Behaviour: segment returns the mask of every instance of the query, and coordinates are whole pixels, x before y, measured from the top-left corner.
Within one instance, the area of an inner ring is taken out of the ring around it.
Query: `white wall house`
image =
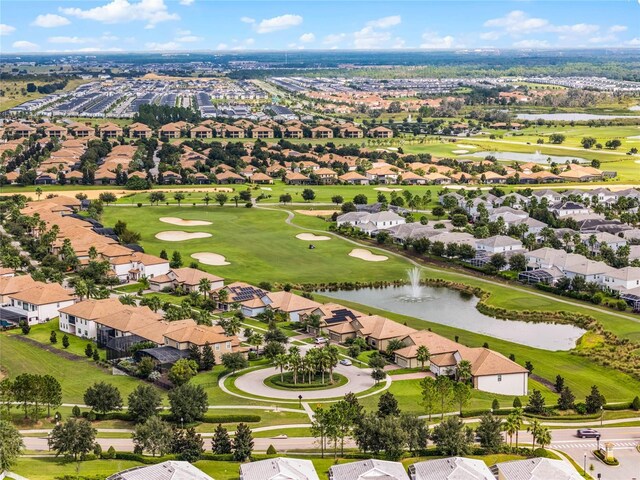
[[[612,290],[629,290],[640,287],[640,267],[623,267],[625,268],[615,269],[605,274],[603,280],[603,286],[604,286]]]
[[[485,252],[492,255],[498,253],[502,253],[520,251],[524,249],[521,241],[504,235],[495,236],[477,240],[476,245],[476,249],[480,252]]]
[[[27,289],[20,292],[9,295],[11,306],[22,311],[30,324],[43,323],[59,316],[59,309],[75,304],[75,298],[72,292],[65,289],[60,284],[45,284],[37,281],[36,286]]]
[[[97,329],[95,321],[100,318],[127,309],[117,298],[108,298],[99,300],[89,299],[79,302],[64,308],[59,311],[59,327],[61,331],[80,337],[97,340]]]
[[[473,377],[474,388],[482,391],[512,396],[520,396],[527,395],[528,381],[528,373],[522,372],[523,373],[501,374],[493,374]]]

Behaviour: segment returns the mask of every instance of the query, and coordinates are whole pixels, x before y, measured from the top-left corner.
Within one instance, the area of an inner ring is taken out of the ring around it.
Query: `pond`
[[[578,121],[601,120],[626,118],[633,119],[638,119],[640,116],[626,115],[587,114],[582,113],[554,113],[550,114],[516,114],[517,119],[533,121],[540,119],[552,121]],[[632,106],[631,110],[633,110]]]
[[[537,151],[533,153],[528,153],[496,151],[482,151],[480,152],[475,152],[463,155],[463,157],[485,158],[490,155],[499,160],[506,161],[510,160],[524,162],[531,162],[543,165],[548,165],[547,159],[551,157],[551,161],[560,164],[565,164],[568,160],[571,164],[575,159],[579,163],[583,163],[587,160],[578,157],[570,156],[547,155]]]
[[[389,286],[381,288],[365,288],[357,290],[343,290],[318,292],[323,295],[340,300],[350,301],[387,311],[494,337],[519,344],[551,351],[572,349],[585,330],[571,325],[527,322],[514,320],[503,320],[490,317],[479,312],[476,308],[479,299],[470,294],[443,287],[422,286],[419,298],[412,297],[410,286],[402,287]]]

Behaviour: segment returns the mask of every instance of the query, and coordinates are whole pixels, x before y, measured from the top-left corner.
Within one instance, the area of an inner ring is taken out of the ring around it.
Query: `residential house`
[[[158,129],[158,133],[160,138],[176,139],[181,136],[181,128],[174,124],[170,123],[162,126]]]
[[[206,294],[208,295],[210,290],[218,290],[224,286],[224,279],[215,275],[196,269],[187,267],[171,269],[164,275],[155,276],[149,279],[150,289],[154,291],[160,291],[166,288],[174,289],[179,288],[187,293],[196,292],[200,293],[200,282],[203,280],[210,282],[210,287]]]
[[[337,226],[350,225],[372,235],[376,233],[380,230],[384,230],[398,225],[406,223],[406,219],[394,212],[390,211],[381,211],[376,213],[360,212],[350,212],[337,217]]]
[[[544,198],[550,204],[555,204],[562,201],[562,194],[552,190],[546,189],[544,190],[535,190],[531,196],[534,197],[540,202]]]
[[[392,138],[393,136],[393,130],[383,126],[378,126],[373,128],[369,129],[368,134],[370,137],[377,138]]]
[[[119,137],[123,135],[123,129],[116,124],[110,122],[104,124],[99,127],[99,132],[103,138],[115,138]]]
[[[32,287],[36,285],[36,281],[29,275],[11,276],[2,275],[0,278],[0,305],[5,305],[10,303],[9,295],[17,293]]]
[[[312,138],[314,138],[329,139],[334,137],[334,134],[333,129],[321,125],[311,129]]]
[[[355,185],[369,185],[369,178],[355,171],[350,171],[338,177],[341,182],[343,183]]]
[[[253,317],[265,311],[267,305],[262,300],[268,292],[243,282],[235,282],[221,288],[212,290],[211,297],[216,302],[217,308],[224,311],[228,311],[232,305],[237,304],[239,305],[244,315],[249,317]]]
[[[339,132],[340,136],[344,138],[363,138],[364,135],[363,130],[353,125],[340,126]]]
[[[514,252],[519,252],[524,250],[523,244],[519,239],[515,239],[511,237],[502,235],[498,235],[482,239],[478,239],[476,242],[476,248],[478,252],[482,252],[488,255],[509,253]]]
[[[565,201],[556,204],[551,207],[550,210],[555,216],[559,218],[572,217],[578,215],[586,215],[591,213],[590,209],[578,203],[569,201]]]
[[[305,175],[301,173],[293,172],[288,172],[284,178],[285,183],[292,185],[305,185],[310,182],[310,178]]]
[[[385,351],[390,340],[404,338],[417,330],[379,315],[368,315],[359,317],[352,320],[351,324],[356,331],[356,336],[365,339],[366,343],[380,351]]]
[[[29,324],[43,323],[52,319],[58,317],[60,309],[67,307],[75,303],[75,296],[73,291],[63,288],[59,283],[50,283],[37,282],[23,290],[13,293],[7,295],[10,301],[10,310],[21,313],[26,319]]]
[[[294,125],[287,125],[283,130],[283,137],[286,138],[290,138],[299,139],[303,138],[303,132],[302,128],[299,127]]]
[[[540,480],[544,479],[565,480],[579,480],[583,479],[582,475],[568,462],[564,460],[558,460],[546,458],[530,458],[530,459],[502,462],[495,465],[497,472],[497,480]]]
[[[482,460],[460,457],[443,458],[431,460],[415,463],[409,466],[409,475],[411,480],[495,480],[495,477],[487,465]]]
[[[78,138],[84,138],[94,136],[96,130],[92,127],[78,123],[69,127],[73,135]]]
[[[267,305],[267,308],[276,311],[280,311],[288,314],[289,318],[292,322],[298,322],[301,315],[311,310],[314,310],[322,306],[319,303],[296,294],[284,291],[277,292],[267,292],[261,300]]]
[[[132,138],[140,138],[145,139],[151,137],[153,133],[152,129],[146,125],[142,123],[136,122],[129,126],[129,136]]]
[[[238,184],[245,183],[246,179],[240,175],[232,171],[225,171],[215,175],[217,183],[222,184]]]
[[[211,138],[213,137],[213,133],[211,129],[203,125],[198,125],[200,126],[195,127],[190,130],[190,136],[191,138],[202,139]]]
[[[328,303],[302,313],[299,315],[300,321],[307,321],[307,331],[316,335],[323,333],[329,334],[328,328],[341,324],[347,324],[356,318],[364,315],[364,314],[335,303]],[[331,337],[332,341],[342,343],[347,339],[340,337]],[[312,321],[315,317],[317,320],[317,325]],[[353,332],[355,336],[355,328]]]
[[[62,137],[67,135],[67,128],[55,125],[54,125],[51,126],[45,129],[45,134],[47,137],[54,138],[62,138]]]
[[[320,480],[313,464],[310,460],[278,457],[246,463],[240,465],[240,480]]]
[[[640,267],[623,267],[625,268],[614,269],[604,274],[602,285],[610,290],[621,291],[632,290],[640,287]]]
[[[180,329],[171,331],[164,334],[164,345],[182,351],[188,351],[194,346],[202,350],[207,344],[211,346],[217,363],[221,363],[221,356],[227,353],[243,352],[247,350],[240,347],[240,342],[236,336],[227,336],[222,328],[218,326],[196,325],[191,325]]]
[[[370,169],[366,172],[367,178],[371,181],[373,181],[384,184],[390,184],[397,183],[398,178],[402,173],[398,168],[390,165],[382,165],[384,166],[375,167]]]
[[[274,138],[274,129],[264,126],[260,125],[252,128],[251,133],[252,138],[260,139],[269,138]]]
[[[224,129],[224,136],[228,138],[241,138],[245,137],[245,131],[244,129],[234,125],[226,125]]]
[[[203,480],[214,480],[214,479],[186,461],[170,460],[153,465],[143,466],[136,466],[111,475],[105,480]]]
[[[125,305],[124,308],[112,312],[94,319],[96,340],[99,346],[106,346],[111,340],[122,337],[133,335],[133,332],[141,328],[146,325],[155,324],[162,320],[162,316],[154,312],[146,306],[142,307]]]
[[[97,299],[87,299],[66,307],[59,310],[59,327],[61,331],[80,337],[96,340],[97,336],[96,320],[109,315],[114,314],[127,308],[117,298]]]
[[[375,459],[369,459],[369,460],[333,465],[329,469],[329,480],[410,480],[402,463]]]
[[[338,180],[338,176],[336,172],[329,168],[319,168],[312,173],[318,178],[318,182],[325,185],[330,184],[334,184]]]
[[[258,184],[272,184],[274,183],[272,178],[268,175],[261,172],[257,172],[252,175],[250,179],[251,183]]]
[[[582,233],[580,236],[582,243],[589,247],[590,251],[593,253],[597,253],[604,245],[616,251],[621,247],[627,245],[627,240],[616,235],[606,232],[596,232],[594,233]]]

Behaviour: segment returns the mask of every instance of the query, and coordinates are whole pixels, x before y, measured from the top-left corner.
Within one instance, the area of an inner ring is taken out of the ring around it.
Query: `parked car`
[[[578,429],[577,432],[577,436],[580,438],[597,438],[601,435],[597,430],[593,429]]]
[[[352,364],[352,362],[348,359],[343,359],[338,362],[342,365],[347,366],[351,366]]]
[[[314,344],[323,344],[327,342],[327,339],[324,337],[317,337],[314,342],[316,343]]]

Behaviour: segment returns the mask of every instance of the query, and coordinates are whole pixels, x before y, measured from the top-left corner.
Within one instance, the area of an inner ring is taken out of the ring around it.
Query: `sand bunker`
[[[640,164],[640,160],[637,160],[633,163]]]
[[[295,212],[303,215],[310,216],[320,216],[318,217],[330,216],[334,214],[335,213],[340,212],[337,210],[296,210]]]
[[[381,187],[377,187],[379,188],[374,188],[374,190],[384,192],[394,192],[401,191],[404,189],[400,188],[395,188]]]
[[[356,248],[351,251],[348,255],[352,257],[371,262],[379,262],[384,261],[388,259],[388,257],[383,255],[376,255],[369,251],[364,249]]]
[[[461,148],[468,149],[474,149],[479,148],[473,145],[460,144],[456,144],[456,146]]]
[[[195,253],[191,255],[191,257],[206,265],[218,266],[229,265],[230,263],[226,261],[226,258],[222,255],[217,254],[209,252],[201,252],[199,253]]]
[[[208,221],[194,220],[187,220],[176,217],[162,217],[158,219],[162,222],[167,223],[174,225],[185,226],[201,226],[210,225],[213,223]]]
[[[155,236],[158,240],[170,241],[174,242],[181,241],[203,238],[207,238],[213,236],[209,233],[199,232],[172,231],[171,231],[158,232]]]
[[[260,189],[264,191],[272,191],[272,188],[268,187],[261,187]]]
[[[296,238],[304,241],[326,241],[331,239],[330,237],[326,236],[321,236],[315,235],[311,233],[302,233],[297,235],[296,234]]]
[[[461,149],[459,150],[452,150],[452,153],[457,154],[462,154],[469,153],[469,150]]]

